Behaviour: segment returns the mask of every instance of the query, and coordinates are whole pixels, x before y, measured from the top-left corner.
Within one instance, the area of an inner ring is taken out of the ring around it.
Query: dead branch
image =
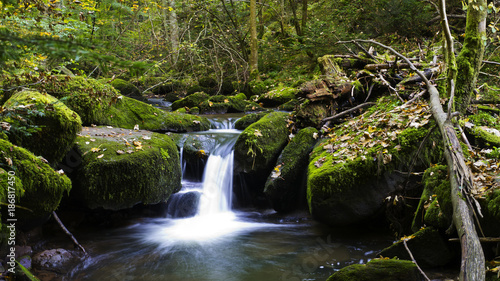
[[[416,266],[420,272],[424,277],[427,281],[431,281],[430,280],[422,269],[421,269],[416,261],[413,256],[412,253],[407,245],[406,240],[407,239],[403,239],[403,243],[412,261]]]
[[[64,225],[55,212],[54,210],[52,213],[52,214],[54,218],[57,222],[61,228],[72,240],[82,251],[85,255],[88,255],[86,251],[82,245],[78,243],[78,242],[74,236],[68,230]]]
[[[332,116],[323,119],[322,122],[333,120],[342,116],[349,113],[361,108],[377,104],[373,102],[367,102],[362,104],[361,104],[349,109]]]

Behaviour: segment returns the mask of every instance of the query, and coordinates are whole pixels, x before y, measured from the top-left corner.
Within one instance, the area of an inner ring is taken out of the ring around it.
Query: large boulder
[[[197,92],[190,95],[189,95],[182,99],[173,102],[171,108],[172,106],[172,110],[176,110],[180,108],[186,107],[189,108],[196,107],[200,106],[201,103],[209,99],[209,95],[203,92]]]
[[[12,127],[8,138],[15,144],[26,148],[37,155],[41,155],[51,163],[54,164],[60,161],[71,147],[76,137],[76,135],[81,129],[81,118],[64,104],[55,98],[47,94],[42,94],[37,91],[30,91],[26,90],[15,94],[4,104],[4,110],[10,111],[17,117],[21,117],[23,121]],[[6,122],[18,122],[19,118],[12,116],[2,118]],[[30,125],[32,128],[37,127],[36,131],[27,134]],[[23,126],[26,129],[18,129]]]
[[[336,272],[327,279],[327,281],[348,281],[352,280],[361,281],[418,281],[423,280],[417,267],[413,262],[404,260],[386,259],[375,259],[365,264],[356,264],[345,267]]]
[[[83,136],[77,138],[76,150],[80,152],[82,160],[81,166],[75,172],[74,178],[75,186],[72,197],[81,201],[90,208],[100,208],[115,210],[129,208],[137,204],[154,204],[166,201],[171,194],[178,191],[181,186],[181,170],[179,160],[179,154],[176,146],[169,136],[145,131],[136,131],[120,129],[111,129],[104,127],[86,128],[82,131]]]
[[[8,168],[1,173],[2,185],[0,188],[0,196],[3,203],[5,197],[9,198],[9,186],[15,186],[16,190],[15,204],[24,208],[16,208],[16,218],[20,220],[36,218],[42,217],[56,210],[65,192],[69,192],[72,186],[70,179],[61,172],[63,171],[56,172],[47,164],[34,154],[23,148],[16,146],[9,142],[4,140],[0,140],[0,149],[2,156],[0,159],[0,166]],[[11,180],[12,176],[8,173],[15,174],[14,181]],[[7,176],[4,174],[7,171]],[[11,181],[14,184],[10,185]]]
[[[288,119],[290,114],[282,112],[273,112],[260,119],[258,122],[254,123],[248,127],[241,133],[236,142],[234,148],[235,174],[243,177],[249,187],[251,187],[251,193],[257,194],[262,193],[266,179],[271,172],[279,155],[288,142],[289,138]]]
[[[413,114],[413,110],[422,111],[426,109],[427,105],[414,105],[411,109],[396,107],[395,103],[389,102],[383,98],[378,105],[364,114],[337,126],[315,147],[311,155],[308,170],[307,196],[310,212],[317,219],[331,225],[341,225],[359,223],[364,220],[371,219],[383,210],[385,198],[395,191],[397,187],[408,178],[404,175],[393,170],[404,171],[411,168],[413,172],[422,170],[432,162],[436,164],[441,154],[440,147],[432,145],[440,141],[440,136],[434,132],[431,136],[431,141],[426,141],[424,146],[419,150],[420,145],[430,130],[431,114]]]
[[[239,130],[243,130],[245,129],[252,124],[260,120],[260,119],[270,113],[266,111],[263,112],[260,112],[248,114],[243,117],[239,119],[235,122],[235,128]]]
[[[284,149],[277,160],[276,165],[273,171],[266,181],[264,192],[271,202],[274,209],[279,212],[284,212],[293,210],[299,207],[301,203],[305,202],[305,180],[309,154],[317,140],[318,136],[318,132],[315,128],[309,127],[300,130],[292,139]]]

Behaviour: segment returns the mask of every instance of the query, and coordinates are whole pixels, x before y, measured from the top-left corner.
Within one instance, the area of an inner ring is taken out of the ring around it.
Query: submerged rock
[[[90,208],[100,208],[115,210],[129,208],[137,204],[154,204],[166,201],[171,194],[178,191],[181,186],[181,173],[178,150],[174,142],[166,135],[142,131],[135,131],[119,129],[110,129],[102,127],[88,128],[82,132],[85,136],[78,137],[76,147],[82,158],[82,163],[75,173],[75,188],[72,194],[74,198],[84,202]]]
[[[71,147],[76,138],[76,134],[81,130],[82,121],[78,115],[64,104],[55,98],[47,94],[42,94],[37,91],[30,91],[27,90],[14,94],[4,105],[5,110],[11,110],[24,120],[20,126],[36,126],[38,130],[29,134],[22,131],[15,131],[13,128],[9,133],[9,139],[15,144],[26,148],[37,155],[41,155],[51,163],[54,164],[60,161]],[[3,118],[3,121],[8,122],[14,121],[9,117]],[[28,113],[28,111],[33,111],[33,113]]]
[[[276,165],[273,171],[266,181],[264,192],[271,202],[274,209],[279,212],[284,212],[296,209],[302,201],[305,202],[305,181],[309,154],[317,140],[318,136],[318,132],[315,128],[309,127],[300,130],[292,139],[284,149],[277,160]]]
[[[167,216],[173,218],[183,218],[192,217],[196,215],[198,211],[198,207],[201,195],[201,192],[197,191],[191,191],[189,192],[177,193],[172,195],[169,199],[167,203],[168,206],[167,211]]]
[[[417,267],[413,262],[404,260],[387,259],[375,259],[365,264],[357,264],[348,266],[341,269],[329,277],[326,281],[349,281],[353,280],[360,281],[419,281],[423,280]]]
[[[36,269],[43,270],[47,270],[60,273],[65,273],[75,266],[81,259],[78,255],[74,253],[61,248],[56,249],[46,250],[45,251],[38,253],[33,256],[33,264]]]

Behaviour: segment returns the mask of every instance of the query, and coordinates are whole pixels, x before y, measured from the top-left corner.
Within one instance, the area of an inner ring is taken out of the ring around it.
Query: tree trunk
[[[257,33],[256,10],[256,0],[250,0],[250,50],[251,52],[249,61],[250,67],[250,76],[254,79],[258,79],[258,54]]]
[[[170,0],[169,3],[169,12],[170,32],[170,38],[172,50],[175,52],[177,52],[179,45],[179,30],[176,11],[175,8],[175,0]]]
[[[302,33],[304,33],[306,29],[307,22],[308,16],[307,10],[308,6],[308,0],[302,0],[302,14],[301,25],[301,29]]]
[[[486,28],[487,6],[487,0],[469,0],[468,2],[465,38],[463,47],[457,58],[458,76],[456,86],[456,109],[460,112],[464,114],[471,100],[474,95],[474,91],[476,84],[483,57],[486,39]]]

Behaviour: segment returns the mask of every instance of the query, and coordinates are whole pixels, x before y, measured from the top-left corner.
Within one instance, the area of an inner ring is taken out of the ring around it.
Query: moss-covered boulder
[[[203,92],[197,92],[190,95],[189,95],[182,99],[176,101],[172,103],[172,110],[176,110],[180,108],[186,107],[188,108],[195,107],[199,107],[201,103],[209,99],[210,96]]]
[[[241,95],[237,96],[230,96],[216,95],[205,101],[200,104],[200,112],[206,114],[216,114],[235,113],[239,113],[247,111],[254,111],[262,108],[256,103],[247,101],[241,98]]]
[[[248,114],[243,117],[239,119],[235,122],[235,128],[239,130],[243,130],[245,129],[252,124],[258,121],[269,113],[268,111],[263,111],[265,112],[261,112]]]
[[[428,268],[444,266],[450,262],[453,257],[452,253],[444,239],[440,234],[438,230],[432,227],[427,227],[420,230],[409,237],[406,243],[414,258],[421,267]],[[403,241],[399,241],[381,251],[377,256],[393,258],[397,257],[397,258],[411,261],[412,260],[405,247]]]
[[[266,93],[259,97],[258,102],[263,104],[265,108],[266,107],[275,107],[285,103],[294,99],[299,90],[295,88],[283,86],[284,85],[280,85],[280,86]]]
[[[357,264],[348,266],[336,272],[327,279],[327,281],[349,281],[353,280],[360,281],[418,281],[422,280],[419,270],[413,262],[404,260],[388,259],[375,259],[365,264]]]
[[[90,208],[100,208],[116,210],[132,207],[137,204],[154,204],[166,201],[171,194],[179,190],[181,186],[181,172],[177,147],[169,136],[145,131],[120,130],[101,127],[83,129],[82,134],[77,140],[75,149],[80,152],[82,163],[74,176],[75,186],[71,196],[81,201]]]
[[[16,146],[9,142],[4,140],[0,140],[0,152],[1,150],[0,165],[6,168],[6,172],[15,172],[16,195],[20,195],[16,199],[16,205],[24,208],[16,208],[16,218],[21,220],[42,217],[57,209],[64,193],[70,191],[72,186],[70,179],[61,172],[57,172],[44,162],[26,149]],[[2,185],[0,188],[0,196],[8,195],[8,182],[3,182],[7,178],[3,172],[2,180]]]
[[[297,109],[300,105],[301,103],[303,103],[296,99],[294,99],[278,106],[278,110],[287,111],[293,111]]]
[[[268,114],[248,127],[241,133],[236,142],[234,148],[235,173],[243,177],[247,182],[247,186],[251,187],[253,193],[258,194],[262,193],[266,179],[271,172],[282,150],[288,142],[289,138],[289,130],[287,126],[288,122],[289,114],[282,112],[274,112]]]
[[[10,141],[18,145],[26,148],[37,155],[41,155],[51,163],[54,164],[60,161],[71,147],[76,137],[76,135],[81,129],[82,121],[78,115],[64,104],[55,98],[47,94],[42,94],[37,91],[29,91],[25,90],[14,95],[4,104],[4,110],[12,111],[15,116],[21,117],[24,121],[17,127],[26,126],[24,127],[33,126],[39,127],[37,131],[29,134],[20,130],[11,130],[9,136]],[[12,122],[14,117],[6,117],[3,121],[8,122]]]
[[[306,127],[310,126],[311,127],[320,128],[323,119],[329,116],[331,110],[327,104],[320,102],[314,102],[306,101],[300,105],[296,111],[296,122],[298,127]]]
[[[296,209],[303,203],[305,203],[305,180],[308,160],[310,151],[316,142],[318,137],[318,132],[315,128],[309,127],[300,130],[292,139],[284,149],[277,160],[276,165],[273,171],[266,181],[264,192],[271,202],[274,209],[279,212],[284,212]]]
[[[379,213],[384,207],[384,200],[392,192],[407,178],[393,170],[404,171],[410,168],[415,171],[422,169],[432,163],[436,163],[442,153],[438,146],[434,147],[432,143],[439,143],[440,139],[439,135],[434,133],[431,137],[432,141],[426,143],[419,152],[420,144],[429,132],[431,120],[431,114],[417,115],[413,114],[411,109],[397,107],[393,101],[385,98],[380,100],[378,105],[361,115],[345,123],[334,127],[331,131],[314,149],[311,155],[308,170],[308,186],[307,195],[310,212],[315,218],[331,225],[354,224],[371,218]],[[428,109],[427,105],[413,105],[414,110]],[[416,164],[410,167],[411,162]]]
[[[144,102],[148,99],[147,98],[143,96],[141,92],[135,85],[128,81],[122,79],[116,78],[118,79],[114,79],[109,82],[114,88],[118,90],[121,95],[136,99]],[[107,82],[106,79],[104,79],[104,82]]]
[[[103,120],[96,124],[110,125],[116,127],[131,129],[138,125],[140,129],[156,131],[169,131],[178,132],[199,131],[208,130],[210,127],[210,123],[208,119],[204,117],[172,112],[166,112],[145,103],[126,97],[122,97],[110,108],[108,109],[107,114]]]

